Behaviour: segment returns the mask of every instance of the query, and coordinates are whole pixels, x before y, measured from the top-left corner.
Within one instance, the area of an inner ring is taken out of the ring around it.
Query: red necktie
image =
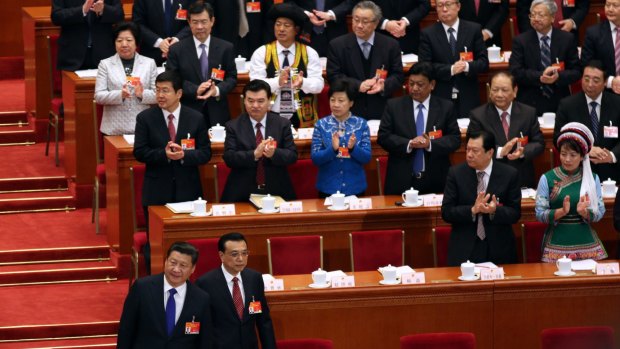
[[[172,114],[171,113],[168,117],[168,130],[170,138],[171,141],[174,142],[176,138],[176,131],[173,120],[174,120],[174,115]]]
[[[257,166],[256,179],[257,185],[264,185],[265,183],[265,176],[263,158],[262,156],[258,161]],[[258,146],[263,140],[263,135],[261,131],[262,124],[261,123],[257,123],[255,127],[256,127],[256,144],[257,148]]]
[[[501,121],[504,132],[507,140],[509,140],[508,136],[509,134],[509,125],[507,121],[508,112],[503,112],[501,115]]]
[[[475,0],[475,8],[476,16],[477,16],[479,12],[480,0]]]
[[[238,315],[241,320],[243,319],[243,313],[244,309],[243,300],[241,294],[240,288],[238,283],[239,279],[236,277],[232,278],[233,284],[233,302]]]

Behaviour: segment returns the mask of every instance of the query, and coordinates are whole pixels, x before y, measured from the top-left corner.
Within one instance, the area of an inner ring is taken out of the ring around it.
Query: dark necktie
[[[545,35],[541,39],[541,63],[544,69],[551,65],[551,58],[549,42],[549,37]],[[552,93],[553,95],[553,90],[551,86],[547,84],[542,84],[542,91],[543,95],[547,98],[551,98]]]
[[[455,29],[454,28],[450,28],[448,29],[449,37],[449,42],[453,56],[456,56],[456,38],[454,34],[455,33]]]
[[[598,103],[594,101],[592,101],[591,103],[590,101],[591,110],[590,114],[592,125],[592,132],[595,142],[598,138],[599,128],[599,121],[598,116],[596,110]]]
[[[325,0],[316,0],[316,10],[320,11],[324,11],[325,7]],[[324,32],[325,26],[323,25],[319,25],[321,26],[314,26],[313,29],[315,33],[320,34]]]
[[[233,298],[233,302],[238,316],[241,321],[243,317],[244,306],[240,288],[238,283],[239,279],[236,277],[232,278],[233,284],[233,293],[232,291]]]
[[[423,171],[424,163],[424,149],[414,149],[414,154],[413,169],[414,175],[417,175]],[[420,103],[417,108],[418,112],[415,123],[416,125],[416,136],[421,136],[424,132],[424,114],[423,110],[425,109],[424,105]]]
[[[508,114],[507,112],[503,112],[501,115],[501,121],[504,132],[507,140],[509,140],[509,125],[507,119]]]
[[[171,113],[168,117],[168,130],[170,138],[171,141],[174,142],[176,138],[176,131],[175,126],[173,121],[174,119],[174,115],[172,114]]]
[[[174,299],[174,295],[178,292],[173,288],[169,290],[169,296],[166,305],[166,320],[168,336],[171,337],[175,326],[176,307],[176,303]]]
[[[615,54],[616,75],[620,75],[620,28],[616,27],[615,29],[616,33],[616,38],[614,50]]]
[[[199,48],[201,48],[201,54],[199,58],[200,61],[201,71],[203,77],[203,81],[207,81],[209,79],[208,70],[208,55],[206,50],[206,46],[205,44],[201,44],[200,43]]]
[[[477,236],[481,239],[479,240],[484,240],[486,236],[485,231],[485,229],[483,223],[483,218],[481,214],[479,214],[477,228]],[[485,172],[481,171],[477,173],[478,184],[477,182],[477,194],[481,192],[485,192],[486,190],[485,186],[484,181]]]
[[[264,185],[265,183],[265,176],[263,158],[262,156],[258,161],[257,166],[256,179],[257,185]],[[257,123],[255,127],[256,127],[256,145],[258,148],[259,144],[263,141],[263,135],[261,131],[262,125],[261,123]]]
[[[282,53],[284,56],[285,57],[282,64],[282,68],[286,68],[286,67],[290,66],[289,59],[288,61],[288,56],[290,53],[290,51],[286,49],[282,51]]]
[[[167,38],[172,36],[172,0],[164,0],[164,27]]]

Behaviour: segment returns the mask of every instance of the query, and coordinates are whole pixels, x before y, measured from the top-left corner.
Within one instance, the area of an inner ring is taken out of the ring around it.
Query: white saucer
[[[314,283],[307,285],[311,288],[319,289],[326,288],[330,286],[330,283],[328,282],[324,284],[316,284]]]
[[[190,216],[195,217],[206,217],[211,215],[212,214],[212,210],[209,210],[208,212],[197,214],[199,213],[194,212],[190,213]]]
[[[475,276],[470,278],[466,278],[461,275],[461,276],[458,277],[459,280],[464,281],[474,281],[479,279],[479,276]]]
[[[225,138],[221,139],[218,139],[212,138],[209,140],[213,143],[223,143],[225,142]]]
[[[391,281],[389,282],[385,280],[381,280],[378,282],[382,285],[395,285],[400,284],[400,281],[398,280]]]
[[[268,211],[267,211],[264,209],[259,209],[258,212],[264,214],[270,214],[277,213],[279,212],[279,208],[275,208],[275,209]]]
[[[554,275],[564,277],[577,275],[576,274],[574,271],[572,271],[566,274],[562,273],[558,272],[560,271],[555,271],[557,272],[554,272]]]
[[[332,205],[333,206],[328,206],[327,209],[334,211],[340,211],[349,209],[349,205],[347,204],[346,204],[341,208],[336,208]]]
[[[505,59],[501,58],[498,60],[489,60],[489,63],[500,63],[505,61],[503,60]]]
[[[249,70],[247,69],[245,70],[239,70],[238,69],[237,74],[245,74],[249,73]]]
[[[423,200],[422,198],[418,198],[417,203],[412,205],[405,202],[403,202],[402,206],[405,207],[419,207],[423,205]]]

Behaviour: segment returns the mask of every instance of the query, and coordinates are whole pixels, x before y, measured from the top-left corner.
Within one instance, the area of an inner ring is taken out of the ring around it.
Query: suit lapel
[[[404,126],[406,130],[405,134],[411,135],[413,139],[417,135],[416,131],[415,120],[416,116],[415,112],[413,108],[413,100],[410,98],[403,98],[403,102],[401,106],[403,112]]]
[[[201,70],[199,57],[195,45],[194,47],[194,42],[193,37],[190,37],[189,39],[185,41],[186,45],[184,52],[188,55],[189,61],[193,69],[196,76],[200,77],[201,81],[203,79]]]
[[[599,136],[599,140],[603,140],[604,134],[600,131],[603,131],[605,126],[610,126],[610,122],[615,120],[611,120],[612,108],[616,108],[619,106],[611,106],[609,102],[609,98],[605,98],[608,96],[606,92],[602,92],[601,103],[600,114],[599,118],[600,122]],[[612,126],[618,127],[619,125],[616,124]]]
[[[361,54],[361,51],[358,46],[356,37],[354,34],[350,34],[350,39],[347,46],[348,56],[351,58],[350,61],[355,71],[355,75],[361,80],[365,80],[365,74],[363,70],[362,60],[364,59]],[[376,36],[375,38],[375,44],[376,42]]]
[[[187,137],[189,129],[189,122],[185,116],[185,107],[181,105],[181,109],[179,114],[179,118],[176,135],[175,142],[175,143],[180,144],[180,140],[186,137]],[[190,138],[195,138],[195,135],[190,134]]]
[[[535,30],[531,30],[526,33],[529,37],[526,41],[529,45],[529,53],[531,54],[531,58],[535,65],[538,69],[542,70],[541,56],[540,47],[540,41],[538,38],[537,32]]]
[[[501,120],[500,116],[496,108],[492,103],[487,103],[487,111],[486,116],[496,135],[499,135],[498,139],[496,140],[498,144],[505,144],[507,141],[506,137]],[[512,126],[514,118],[512,116],[514,113],[514,102],[513,104],[513,108],[511,116],[511,119],[509,131]]]
[[[437,22],[435,26],[435,30],[436,38],[440,44],[444,46],[443,52],[450,52],[451,54],[451,48],[446,31],[445,31],[443,26],[441,22]],[[451,63],[455,61],[455,56],[453,55],[449,61],[449,63]],[[458,50],[458,37],[460,37],[461,36],[457,34],[457,52]],[[455,53],[458,54],[458,52]]]
[[[164,291],[163,280],[164,276],[162,272],[162,274],[154,280],[151,287],[149,287],[149,291],[151,294],[152,302],[146,302],[150,304],[154,314],[155,321],[160,332],[164,334],[167,338],[167,331],[166,316],[164,304]]]
[[[554,28],[552,31],[551,42],[550,44],[551,64],[553,64],[557,62],[557,60],[561,60],[564,58],[559,56],[559,30],[558,30]]]
[[[223,294],[226,302],[233,318],[238,319],[238,316],[234,304],[231,292],[229,288],[225,277],[221,268],[218,268],[217,273],[217,285],[219,293]],[[245,284],[244,287],[245,289]]]
[[[438,117],[439,117],[436,103],[436,99],[431,96],[429,102],[429,107],[427,120],[425,132],[428,132],[433,131],[433,127],[437,125],[437,121]]]
[[[493,195],[498,192],[496,183],[502,182],[496,177],[500,175],[501,175],[497,170],[497,161],[493,161],[491,176],[490,177],[487,186],[486,193]],[[495,197],[499,200],[501,200],[501,198],[500,198]]]
[[[112,71],[107,75],[112,77],[122,86],[125,84],[126,80],[126,76],[122,62],[119,55],[117,53],[115,56],[114,54],[114,58],[112,61],[112,67],[113,71]],[[135,70],[135,65],[136,63],[134,61],[134,68]]]
[[[590,108],[587,101],[586,96],[584,92],[580,92],[579,96],[580,102],[577,108],[579,108],[578,109],[575,115],[581,115],[579,118],[581,122],[585,125],[591,130],[592,128],[592,124],[590,116]],[[571,120],[574,121],[580,121],[578,120]]]
[[[515,137],[520,137],[521,126],[522,120],[517,117],[513,117],[513,115],[521,115],[520,112],[520,108],[516,103],[516,101],[513,101],[512,106],[510,117],[509,132],[508,131],[509,138],[508,136],[507,142],[510,138]]]
[[[156,109],[153,114],[155,118],[153,122],[155,132],[158,132],[160,137],[168,142],[169,138],[168,125],[167,123],[169,112],[158,107]],[[179,133],[177,131],[177,136]]]
[[[244,294],[245,302],[244,300],[243,320],[247,319],[249,315],[248,309],[249,307],[249,303],[252,302],[256,292],[253,287],[253,283],[251,283],[248,274],[245,269],[240,273],[243,281]]]

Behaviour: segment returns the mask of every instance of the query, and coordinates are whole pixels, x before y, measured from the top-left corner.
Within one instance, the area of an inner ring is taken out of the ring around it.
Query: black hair
[[[136,43],[136,46],[140,41],[140,29],[138,25],[137,25],[133,22],[120,22],[114,27],[113,38],[115,42],[122,31],[130,31]]]
[[[558,143],[558,150],[562,151],[561,150],[562,146],[566,145],[570,151],[571,150],[578,152],[583,158],[585,155],[583,149],[580,145],[576,140],[572,138],[567,137],[563,139]]]
[[[248,82],[244,87],[242,93],[243,91],[243,96],[245,96],[247,91],[256,92],[258,92],[262,90],[266,91],[268,99],[269,98],[271,98],[271,90],[269,84],[268,84],[264,81],[259,79],[255,79]]]
[[[190,20],[192,15],[195,15],[200,14],[206,11],[208,14],[210,19],[214,19],[214,10],[210,3],[209,3],[202,1],[197,1],[195,2],[189,6],[188,13],[188,20]]]
[[[166,259],[170,256],[172,252],[176,251],[176,252],[190,256],[192,261],[192,265],[196,265],[199,256],[199,252],[195,246],[187,242],[182,241],[178,241],[173,243],[170,247],[167,252]]]
[[[490,150],[495,148],[495,138],[493,134],[487,131],[483,130],[477,130],[473,131],[468,131],[467,134],[466,139],[466,143],[471,139],[478,139],[482,137],[483,143],[483,147],[485,151],[486,152]]]
[[[511,83],[513,89],[517,87],[517,85],[514,77],[510,72],[506,71],[498,71],[491,75],[490,79],[489,80],[489,85],[492,85],[492,81],[497,77],[502,76],[507,78],[510,79]]]
[[[591,60],[583,67],[585,72],[585,68],[590,68],[599,70],[603,72],[604,79],[606,80],[608,76],[608,75],[605,69],[604,68],[602,61],[594,59],[595,60]]]
[[[349,100],[352,101],[357,97],[357,92],[353,85],[351,81],[345,78],[341,78],[334,81],[329,87],[328,97],[330,97],[336,92],[345,92]]]
[[[182,80],[179,74],[174,71],[167,70],[159,74],[156,78],[156,83],[167,82],[171,82],[175,92],[181,89],[182,89]]]
[[[425,77],[430,81],[428,82],[435,80],[434,71],[433,65],[429,62],[419,62],[415,64],[407,71],[406,77],[409,77],[411,75],[421,75]]]
[[[243,234],[236,232],[230,232],[232,233],[228,233],[221,236],[218,242],[218,250],[223,253],[225,252],[226,248],[225,246],[227,241],[242,241],[246,243],[247,246],[247,242]]]

